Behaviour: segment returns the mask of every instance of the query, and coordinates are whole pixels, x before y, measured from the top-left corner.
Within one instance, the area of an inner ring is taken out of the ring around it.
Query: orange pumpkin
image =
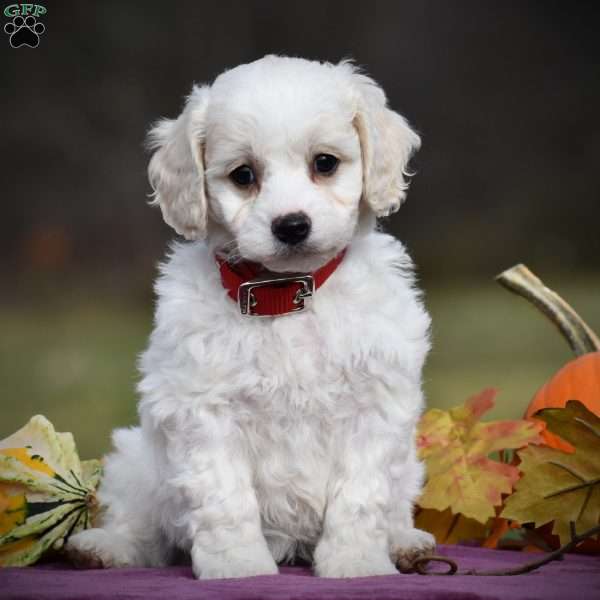
[[[585,354],[565,364],[535,395],[528,407],[525,416],[530,417],[539,410],[546,408],[563,408],[569,400],[577,400],[584,404],[590,411],[600,416],[600,351]]]
[[[538,411],[545,408],[563,408],[569,400],[577,400],[581,402],[592,412],[600,416],[600,351],[586,353],[567,363],[537,392],[526,410],[525,417],[530,418]],[[543,430],[541,435],[546,445],[568,452],[573,452],[574,448],[568,443],[548,430]]]
[[[503,272],[497,277],[497,281],[509,290],[528,300],[555,324],[577,357],[563,366],[536,394],[526,410],[525,417],[530,418],[538,411],[545,408],[563,408],[569,400],[577,400],[584,404],[590,411],[600,416],[600,339],[574,310],[557,293],[550,289],[524,265],[520,264]],[[546,430],[541,433],[547,445],[570,452],[574,451],[573,447],[554,434]]]
[[[525,416],[530,418],[538,411],[545,408],[563,408],[569,400],[575,399],[581,402],[592,412],[600,416],[600,350],[584,354],[565,364],[535,395],[528,407]],[[568,452],[575,452],[573,446],[547,429],[541,432],[545,445]],[[551,548],[555,549],[561,546],[558,537],[552,534],[552,522],[536,530]],[[600,553],[600,542],[596,539],[587,539],[575,551],[585,553]]]
[[[540,409],[564,407],[569,400],[577,400],[584,404],[590,411],[600,416],[600,339],[574,310],[555,292],[550,289],[524,265],[517,265],[499,275],[497,279],[500,284],[529,301],[549,318],[557,327],[577,357],[564,365],[552,378],[539,389],[527,408],[525,416],[531,419]],[[545,429],[541,433],[544,443],[549,446],[567,452],[574,452],[575,448],[557,435]],[[549,523],[536,530],[551,548],[559,548],[559,538],[552,534],[553,523]],[[580,544],[575,551],[600,553],[600,535],[595,539],[589,539]]]

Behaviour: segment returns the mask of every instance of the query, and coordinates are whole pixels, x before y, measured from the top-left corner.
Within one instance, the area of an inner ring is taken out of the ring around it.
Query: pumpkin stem
[[[592,330],[570,305],[566,302],[555,292],[544,285],[542,281],[523,264],[519,264],[497,275],[496,280],[508,290],[521,296],[530,302],[550,319],[559,330],[577,356],[596,351],[600,351],[600,340]]]

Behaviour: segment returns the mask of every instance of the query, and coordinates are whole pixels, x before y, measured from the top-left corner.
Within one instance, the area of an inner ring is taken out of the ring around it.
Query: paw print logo
[[[18,48],[22,46],[27,46],[31,48],[36,48],[39,44],[39,36],[43,34],[45,30],[45,26],[39,21],[32,14],[24,18],[21,16],[15,16],[11,22],[5,24],[4,31],[10,36],[9,40],[12,48]]]

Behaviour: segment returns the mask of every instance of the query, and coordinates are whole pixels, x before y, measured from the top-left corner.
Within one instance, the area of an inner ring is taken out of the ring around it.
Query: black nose
[[[311,227],[311,220],[304,212],[297,212],[278,217],[272,221],[272,233],[281,241],[287,244],[294,245],[300,243],[308,237]]]

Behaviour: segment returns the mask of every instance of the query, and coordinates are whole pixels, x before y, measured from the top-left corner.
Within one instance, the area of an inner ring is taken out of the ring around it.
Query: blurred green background
[[[385,227],[405,242],[417,264],[426,302],[433,317],[434,346],[425,373],[429,406],[452,406],[489,385],[501,390],[492,417],[519,417],[534,392],[572,354],[555,329],[531,307],[493,282],[494,275],[518,262],[525,262],[600,331],[600,177],[600,77],[599,2],[479,1],[276,1],[164,2],[47,0],[44,32],[38,48],[10,48],[8,38],[0,39],[2,92],[0,266],[0,438],[11,433],[36,413],[46,414],[59,430],[74,432],[83,457],[97,456],[109,449],[111,428],[136,422],[136,360],[151,330],[155,266],[173,233],[147,205],[145,133],[153,119],[177,115],[192,82],[208,82],[224,69],[274,52],[335,61],[351,56],[385,87],[391,106],[406,115],[422,136],[423,146],[412,166],[418,171],[405,206]]]

